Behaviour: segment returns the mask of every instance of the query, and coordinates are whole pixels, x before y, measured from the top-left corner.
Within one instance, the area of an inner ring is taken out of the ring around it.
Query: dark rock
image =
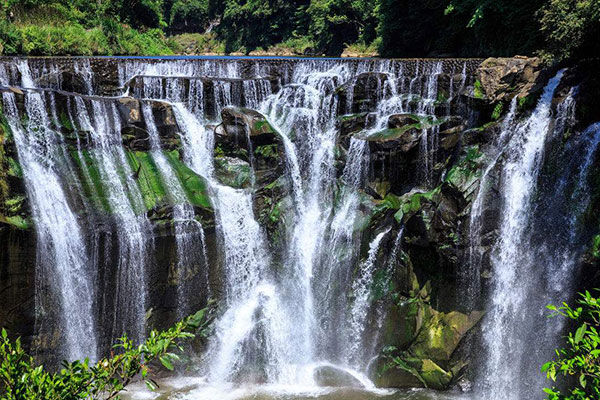
[[[401,128],[405,126],[410,125],[418,124],[421,122],[419,118],[412,114],[394,114],[389,117],[388,122],[388,128],[392,129],[397,128]]]
[[[335,91],[338,96],[340,105],[339,106],[342,113],[348,112],[353,113],[358,113],[370,111],[374,111],[376,105],[378,101],[383,94],[383,86],[386,80],[390,78],[388,74],[377,72],[365,72],[357,76],[348,82],[339,87]],[[348,100],[352,100],[349,105]]]
[[[226,157],[215,158],[215,174],[220,183],[224,185],[239,189],[248,187],[251,183],[251,168],[248,162],[236,158]]]
[[[365,113],[351,114],[338,117],[338,122],[341,138],[349,135],[360,131],[366,128],[368,120],[369,113]]]
[[[356,137],[374,143],[373,150],[376,151],[382,149],[397,149],[402,152],[406,153],[415,148],[419,144],[423,131],[416,125],[406,125],[401,128],[397,128],[387,129],[370,134],[362,133],[356,134]]]
[[[258,146],[263,145],[276,144],[278,141],[277,133],[263,115],[258,111],[250,109],[238,107],[226,107],[221,111],[222,125],[225,133],[229,140],[231,139],[245,141],[248,135],[253,145]]]

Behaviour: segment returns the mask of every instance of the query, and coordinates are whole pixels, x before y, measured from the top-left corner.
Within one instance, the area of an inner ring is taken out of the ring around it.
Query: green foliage
[[[96,1],[72,0],[1,0],[0,5],[0,54],[77,54],[86,55],[100,54],[163,55],[181,51],[188,53],[249,53],[255,50],[284,55],[321,54],[336,56],[341,54],[371,56],[378,54],[388,57],[457,56],[505,56],[542,54],[549,60],[561,60],[586,57],[600,52],[600,6],[597,0],[371,0],[102,0]],[[164,34],[195,34],[169,41]]]
[[[305,1],[277,0],[227,0],[225,6],[221,23],[219,27],[219,34],[224,39],[226,52],[241,51],[247,53],[260,47],[265,48],[274,43],[278,43],[291,36],[294,28],[295,15],[296,9]]]
[[[444,31],[444,11],[448,4],[448,0],[429,0],[425,1],[405,0],[378,0],[378,25],[377,30],[380,41],[379,51],[382,56],[389,57],[401,56],[408,57],[424,56],[432,53],[436,47],[443,47],[435,42],[440,38],[448,37]]]
[[[318,51],[330,55],[340,55],[346,45],[354,43],[360,40],[364,43],[371,43],[375,38],[376,17],[375,10],[375,2],[367,0],[312,0],[306,12],[310,18],[310,24],[308,29],[310,37],[315,41]]]
[[[498,120],[501,117],[503,109],[503,104],[502,102],[498,102],[494,108],[493,113],[492,111],[491,119],[494,121]]]
[[[225,51],[225,45],[217,36],[214,32],[202,34],[196,33],[186,33],[174,36],[172,39],[175,44],[175,51],[186,54],[223,54]]]
[[[476,80],[474,84],[474,90],[473,94],[475,98],[479,99],[483,99],[485,97],[482,84],[480,80]]]
[[[546,373],[548,378],[554,382],[562,376],[561,388],[544,389],[548,400],[587,400],[600,398],[600,303],[598,298],[592,296],[590,292],[581,293],[574,308],[564,302],[560,308],[550,304],[548,308],[553,312],[552,316],[563,316],[573,321],[574,331],[570,332],[566,338],[566,343],[564,348],[557,349],[555,359],[543,365],[542,371]]]
[[[600,44],[598,40],[600,36],[600,2],[596,0],[549,0],[539,12],[541,27],[548,44],[545,55],[559,61],[574,57],[583,57],[600,54]]]
[[[83,361],[63,362],[63,368],[58,372],[49,372],[41,365],[36,365],[34,359],[26,354],[19,339],[12,341],[8,338],[6,330],[2,330],[0,340],[0,397],[4,400],[28,400],[51,399],[71,400],[82,399],[115,399],[133,379],[140,376],[151,389],[158,387],[150,375],[152,362],[160,362],[166,369],[173,370],[175,362],[180,359],[176,352],[183,351],[182,343],[195,337],[195,332],[200,331],[200,335],[205,335],[204,330],[206,326],[205,309],[179,322],[166,331],[160,332],[153,330],[143,344],[136,346],[124,335],[114,347],[115,355],[101,360],[92,366],[87,358]]]
[[[178,33],[189,32],[197,32],[207,27],[210,19],[209,14],[209,4],[208,0],[176,0],[172,6],[170,11],[169,26],[169,31]]]
[[[593,257],[597,259],[599,259],[600,257],[600,235],[595,235],[592,240],[592,248],[591,252]]]

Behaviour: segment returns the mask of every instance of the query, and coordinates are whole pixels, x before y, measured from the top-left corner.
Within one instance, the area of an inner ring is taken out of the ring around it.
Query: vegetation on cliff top
[[[0,54],[58,55],[62,54],[85,55],[151,55],[221,53],[296,55],[374,55],[378,53],[385,57],[462,56],[504,56],[541,54],[552,60],[586,57],[600,53],[600,45],[596,39],[600,33],[600,3],[596,0],[435,0],[424,1],[404,0],[223,0],[102,0],[91,2],[80,0],[0,0]]]

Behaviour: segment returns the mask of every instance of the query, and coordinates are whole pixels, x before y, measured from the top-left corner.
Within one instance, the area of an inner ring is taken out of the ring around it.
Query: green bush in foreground
[[[585,400],[600,399],[600,301],[586,291],[577,301],[575,309],[564,302],[562,307],[548,306],[553,312],[552,316],[560,315],[573,320],[577,327],[575,331],[568,334],[565,347],[556,350],[556,359],[542,366],[542,371],[546,373],[548,378],[555,382],[561,377],[561,385],[566,389],[544,389],[549,400]]]
[[[151,389],[156,388],[156,384],[149,375],[151,363],[158,360],[166,368],[172,371],[174,362],[180,359],[174,351],[182,351],[181,342],[194,338],[198,330],[203,337],[206,325],[205,314],[206,310],[202,310],[179,322],[166,331],[160,332],[153,330],[143,344],[136,346],[124,335],[114,347],[117,354],[99,361],[94,365],[89,365],[89,360],[69,362],[64,362],[63,369],[56,373],[47,372],[42,365],[36,366],[33,358],[25,353],[18,338],[14,343],[9,339],[6,330],[2,330],[0,340],[0,400],[38,400],[117,399],[120,392],[135,378],[140,376]]]

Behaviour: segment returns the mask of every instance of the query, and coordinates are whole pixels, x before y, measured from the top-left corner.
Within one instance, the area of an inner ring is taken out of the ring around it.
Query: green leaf
[[[584,336],[587,330],[587,324],[584,323],[583,325],[578,328],[575,334],[574,340],[576,345],[577,344],[580,343]]]
[[[157,385],[151,380],[146,380],[144,381],[147,387],[152,391],[156,390],[157,389]]]
[[[171,361],[167,355],[164,355],[159,358],[164,367],[171,371],[174,369],[173,365],[171,362]]]
[[[541,372],[545,372],[549,369],[552,364],[552,362],[548,362],[544,364],[543,365],[541,369]]]
[[[586,387],[586,378],[584,374],[582,373],[579,378],[580,385],[584,388]]]

